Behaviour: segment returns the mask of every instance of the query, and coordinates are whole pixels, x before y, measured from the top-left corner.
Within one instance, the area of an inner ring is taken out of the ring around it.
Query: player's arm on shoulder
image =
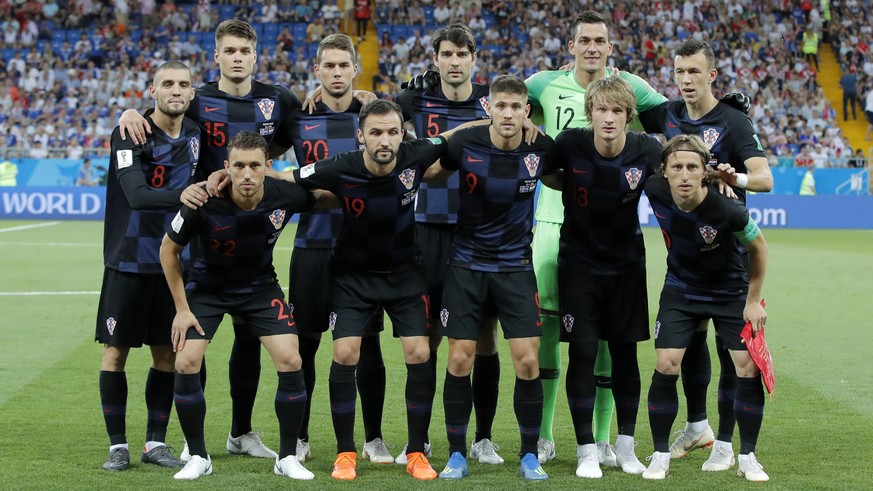
[[[142,146],[121,138],[121,129],[119,126],[113,133],[111,140],[112,157],[109,165],[114,165],[117,179],[132,210],[159,210],[178,207],[182,190],[157,190],[149,187],[142,166]]]
[[[339,198],[332,192],[325,190],[318,189],[312,190],[315,200],[315,204],[313,208],[321,210],[328,209],[339,208],[341,205]]]
[[[450,130],[445,131],[440,133],[439,136],[443,137],[447,141],[449,141],[453,135],[460,131],[469,129],[474,127],[486,125],[490,125],[493,120],[484,118],[469,121],[462,124]]]
[[[147,136],[152,134],[152,129],[145,117],[134,109],[128,109],[124,111],[119,119],[120,138],[125,141],[128,135],[134,144],[141,145],[147,140]]]
[[[624,71],[620,71],[619,76],[628,82],[631,86],[635,94],[637,107],[638,112],[643,112],[659,106],[669,100],[653,88],[647,81],[636,75]]]
[[[437,181],[444,180],[456,171],[454,170],[443,167],[442,163],[445,159],[440,159],[428,168],[423,177],[423,180],[428,181]]]
[[[565,178],[561,163],[566,160],[557,154],[559,152],[568,150],[565,144],[573,130],[571,129],[566,134],[562,133],[558,135],[557,139],[553,141],[548,137],[546,145],[547,149],[543,156],[543,170],[540,179],[543,185],[562,192]]]

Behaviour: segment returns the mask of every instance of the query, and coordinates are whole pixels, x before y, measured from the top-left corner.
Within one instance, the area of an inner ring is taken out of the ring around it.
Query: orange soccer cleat
[[[414,452],[407,455],[407,473],[411,474],[414,478],[421,480],[432,480],[437,478],[438,474],[431,466],[423,452]]]
[[[341,480],[354,480],[356,477],[356,460],[357,456],[356,452],[344,452],[339,453],[334,463],[334,467],[330,477]]]

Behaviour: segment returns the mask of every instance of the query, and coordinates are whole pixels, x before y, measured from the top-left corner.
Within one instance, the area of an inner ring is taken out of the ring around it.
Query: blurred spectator
[[[809,145],[803,145],[799,154],[795,158],[794,163],[796,167],[814,167],[814,160],[812,156],[809,151]]]
[[[871,140],[871,133],[873,133],[873,85],[868,87],[866,97],[865,110],[865,114],[868,123],[865,135],[865,140]]]
[[[853,121],[857,119],[856,109],[857,93],[857,79],[856,70],[854,66],[851,66],[840,79],[839,83],[843,91],[842,103],[843,107],[843,120],[847,122],[848,116],[847,105],[851,105]]]
[[[91,158],[85,158],[77,176],[75,184],[77,186],[85,186],[90,187],[97,186],[99,182],[96,177],[94,170],[91,166]]]
[[[848,162],[849,167],[856,168],[863,168],[867,166],[867,160],[862,149],[859,147],[851,157]]]
[[[18,166],[7,158],[5,154],[0,162],[0,186],[5,187],[11,187],[17,185]]]
[[[804,196],[812,196],[816,195],[815,184],[814,171],[814,167],[808,167],[804,176],[802,180],[799,192],[799,195]]]
[[[365,39],[371,14],[371,9],[369,0],[355,0],[354,15],[356,22],[356,28],[359,43]]]

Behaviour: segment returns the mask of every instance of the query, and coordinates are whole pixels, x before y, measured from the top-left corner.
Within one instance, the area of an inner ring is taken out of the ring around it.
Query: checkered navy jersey
[[[645,268],[645,248],[638,216],[638,204],[646,181],[660,166],[661,144],[653,137],[629,131],[623,151],[615,158],[606,158],[599,155],[594,146],[594,132],[590,129],[566,129],[555,139],[554,154],[562,156],[549,162],[564,171],[564,187],[562,197],[564,213],[557,264],[566,269],[600,275],[614,275],[638,271]]]
[[[224,161],[227,157],[227,144],[233,136],[244,130],[256,132],[265,138],[270,148],[270,157],[276,157],[291,147],[290,112],[301,107],[299,99],[286,88],[253,81],[251,93],[241,97],[233,96],[219,90],[217,82],[209,83],[198,89],[186,115],[199,123],[202,129],[202,145],[203,149],[197,179],[205,179],[210,173],[224,168]]]
[[[540,136],[531,146],[523,142],[516,150],[506,151],[495,148],[491,140],[488,125],[459,131],[449,141],[447,154],[441,161],[442,167],[459,171],[460,182],[458,219],[449,260],[450,264],[468,269],[487,272],[512,272],[533,270],[531,249],[534,200],[537,183],[545,165],[544,156],[554,143],[550,137]]]
[[[324,103],[319,103],[313,115],[301,110],[292,112],[291,123],[292,139],[297,160],[301,167],[343,153],[357,150],[359,146],[357,138],[358,120],[361,104],[354,99],[351,105],[345,112],[332,112]],[[302,248],[330,248],[334,247],[338,233],[342,225],[343,215],[340,209],[318,210],[300,214],[294,246]]]
[[[745,161],[753,157],[766,157],[750,119],[740,111],[723,103],[718,103],[714,109],[698,120],[691,119],[688,115],[686,105],[682,99],[666,102],[640,115],[640,119],[648,133],[663,133],[668,140],[680,134],[696,135],[702,138],[712,154],[711,164],[730,163],[738,172],[747,173]],[[745,205],[746,199],[746,190],[734,186],[733,190]]]
[[[420,252],[415,242],[414,202],[424,171],[443,155],[446,147],[445,140],[441,137],[401,142],[393,171],[384,176],[375,176],[366,169],[362,150],[343,154],[293,171],[295,180],[307,189],[318,188],[332,191],[339,198],[344,214],[344,219],[333,254],[335,262],[345,268],[370,273],[392,273],[407,270],[418,265]]]
[[[710,186],[706,197],[696,209],[689,213],[680,210],[675,204],[666,179],[654,178],[646,183],[645,190],[660,226],[668,252],[665,286],[682,292],[687,299],[703,301],[715,301],[746,297],[749,280],[741,245],[733,233],[742,231],[748,223],[749,211],[738,201],[729,199],[719,194],[717,189]]]
[[[260,291],[278,282],[273,265],[273,249],[282,230],[294,214],[311,209],[315,202],[314,195],[297,185],[267,177],[264,183],[264,197],[254,210],[246,211],[238,207],[229,196],[222,198],[213,198],[196,211],[183,207],[173,220],[172,226],[167,233],[174,242],[183,245],[191,243],[192,269],[186,286],[188,290],[207,289],[230,293],[250,293]]]
[[[184,117],[179,137],[173,139],[146,117],[153,130],[143,145],[134,145],[129,137],[122,141],[118,127],[112,132],[110,162],[107,172],[106,207],[104,227],[104,262],[106,267],[127,273],[162,274],[159,252],[161,241],[175,213],[181,205],[179,201],[180,190],[186,187],[196,169],[200,147],[200,129],[194,121]],[[133,209],[119,181],[120,177],[129,172],[142,172],[149,191],[167,194],[166,206],[158,209]]]
[[[397,95],[395,100],[401,107],[405,121],[411,121],[419,138],[434,137],[440,133],[453,129],[467,122],[488,117],[484,105],[488,101],[489,89],[487,85],[473,83],[472,95],[465,101],[448,101],[439,86],[422,90],[406,90]],[[448,180],[422,184],[415,207],[415,218],[417,222],[441,224],[456,224],[459,201],[458,191],[459,186],[458,175],[454,174]]]

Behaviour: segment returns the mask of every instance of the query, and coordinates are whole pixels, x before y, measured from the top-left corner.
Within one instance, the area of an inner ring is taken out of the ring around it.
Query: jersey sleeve
[[[395,96],[394,100],[401,108],[403,118],[404,122],[409,121],[413,118],[413,111],[412,104],[415,96],[415,92],[409,89],[405,89]]]
[[[734,108],[728,108],[725,114],[729,114],[731,131],[736,133],[734,137],[738,145],[736,151],[740,161],[744,162],[750,158],[757,157],[766,157],[758,136],[749,117],[744,114],[740,111]]]
[[[443,137],[438,135],[437,137],[429,138],[424,138],[400,143],[407,146],[407,152],[414,157],[423,170],[428,168],[443,157],[446,153],[448,148],[447,140]]]
[[[461,130],[455,133],[448,143],[447,150],[440,160],[442,167],[449,170],[459,170],[464,147],[468,141],[468,133],[472,128],[469,129]]]
[[[309,211],[315,206],[316,202],[315,195],[311,192],[299,185],[282,180],[276,180],[281,192],[288,199],[289,207],[293,213],[301,213]]]
[[[298,97],[285,87],[279,86],[275,86],[279,94],[279,98],[282,111],[280,124],[272,141],[270,147],[270,154],[271,158],[276,158],[282,155],[293,146],[292,134],[291,129],[293,123],[292,112],[300,109],[302,105]]]
[[[202,219],[201,213],[202,208],[197,210],[192,210],[186,207],[182,207],[172,220],[170,227],[167,231],[168,237],[174,242],[179,245],[184,246],[188,244],[198,229]]]
[[[639,119],[645,131],[650,134],[663,133],[663,126],[666,120],[666,112],[669,104],[665,102],[665,103],[645,111],[641,111],[639,114]]]
[[[647,159],[649,161],[651,170],[654,176],[661,176],[661,155],[663,147],[657,139],[648,135],[641,135],[644,147],[644,151]]]
[[[659,175],[647,180],[644,189],[649,201],[658,203],[667,207],[672,199],[672,197],[667,180]]]
[[[636,98],[637,110],[640,113],[644,112],[661,105],[669,100],[656,91],[647,81],[636,75],[626,72],[620,72],[619,76],[630,84],[634,92]]]
[[[342,169],[347,165],[350,154],[341,154],[334,157],[316,162],[294,170],[293,171],[295,182],[300,185],[303,189],[309,190],[314,189],[322,189],[335,191],[342,173]]]

